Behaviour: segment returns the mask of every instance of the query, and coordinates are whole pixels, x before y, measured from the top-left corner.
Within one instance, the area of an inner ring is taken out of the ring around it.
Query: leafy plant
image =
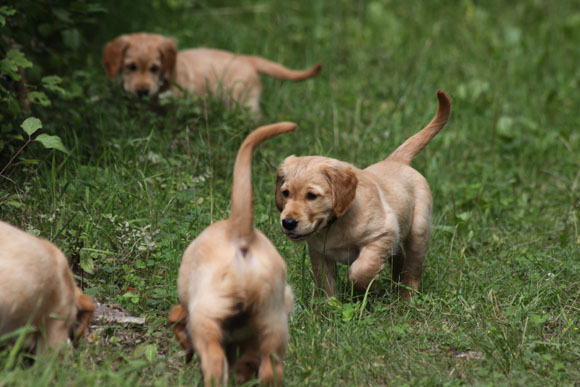
[[[34,117],[28,117],[21,125],[21,127],[28,136],[28,138],[18,151],[13,155],[5,166],[0,171],[0,177],[7,170],[17,157],[31,142],[35,141],[41,143],[46,149],[55,149],[67,154],[70,153],[63,144],[59,136],[44,134],[33,137],[33,134],[43,127],[40,120]]]

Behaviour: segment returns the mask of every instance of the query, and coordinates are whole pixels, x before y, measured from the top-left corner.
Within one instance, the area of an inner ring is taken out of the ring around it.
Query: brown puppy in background
[[[30,324],[35,330],[27,340],[27,349],[42,353],[47,347],[55,349],[67,342],[69,338],[76,342],[87,328],[95,308],[92,298],[82,293],[77,287],[65,256],[57,247],[48,241],[38,238],[0,220],[0,336]]]
[[[206,385],[227,383],[229,371],[236,371],[236,381],[246,381],[256,374],[264,382],[282,384],[282,365],[288,341],[288,318],[292,303],[292,292],[286,281],[286,266],[283,259],[266,236],[254,228],[253,197],[251,182],[251,161],[254,150],[263,140],[295,130],[295,123],[284,122],[255,129],[242,143],[235,162],[232,194],[231,215],[229,219],[214,223],[204,230],[186,249],[179,271],[178,286],[180,305],[172,309],[169,320],[174,326],[174,332],[182,347],[189,350],[191,346],[199,356]]]
[[[363,170],[345,162],[320,156],[288,157],[279,168],[275,195],[277,208],[281,211],[281,229],[288,237],[296,241],[307,240],[315,279],[319,288],[324,288],[328,296],[336,296],[338,292],[336,284],[336,262],[350,265],[349,276],[356,289],[363,291],[368,287],[372,280],[377,279],[387,259],[391,260],[392,279],[396,282],[401,281],[404,286],[400,288],[400,296],[408,298],[419,288],[423,263],[428,247],[431,221],[432,199],[428,183],[422,175],[410,166],[411,161],[445,125],[450,114],[450,99],[444,91],[437,91],[439,106],[434,119],[421,131],[408,139],[386,159]]]
[[[237,55],[223,50],[201,48],[178,51],[173,40],[157,34],[136,33],[119,36],[104,47],[103,60],[108,77],[114,77],[121,73],[124,90],[135,93],[140,96],[155,95],[170,88],[179,94],[179,90],[170,86],[172,82],[200,97],[209,95],[221,97],[228,106],[238,104],[249,107],[251,112],[259,114],[259,100],[262,89],[259,72],[277,78],[299,81],[313,77],[318,74],[321,68],[320,63],[308,70],[300,71],[291,70],[281,65],[257,56]]]

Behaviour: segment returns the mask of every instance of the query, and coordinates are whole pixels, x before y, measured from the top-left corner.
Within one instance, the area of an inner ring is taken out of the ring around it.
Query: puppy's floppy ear
[[[188,336],[187,331],[186,325],[187,321],[187,313],[182,305],[176,305],[172,307],[172,308],[168,317],[168,322],[172,325],[172,329],[174,333],[175,337],[180,344],[183,349],[189,352],[192,350]]]
[[[83,335],[89,324],[94,312],[95,308],[94,302],[91,296],[83,294],[77,287],[75,290],[75,294],[77,310],[77,324],[74,333],[74,340],[76,341]]]
[[[275,201],[277,207],[280,212],[283,210],[284,206],[284,198],[280,190],[281,187],[284,182],[284,173],[281,167],[278,171],[277,173],[276,182]]]
[[[169,80],[173,80],[174,71],[176,62],[177,52],[177,47],[175,43],[172,39],[166,38],[159,48],[161,53],[162,61],[162,65],[164,73],[167,74]]]
[[[117,76],[121,69],[124,53],[129,45],[129,41],[126,36],[122,35],[113,40],[106,44],[103,51],[103,63],[106,69],[107,76],[111,78]]]
[[[351,168],[342,166],[338,167],[334,166],[325,169],[324,171],[330,183],[332,191],[332,196],[335,215],[339,217],[343,216],[346,212],[355,198],[357,185],[358,185],[358,178]]]

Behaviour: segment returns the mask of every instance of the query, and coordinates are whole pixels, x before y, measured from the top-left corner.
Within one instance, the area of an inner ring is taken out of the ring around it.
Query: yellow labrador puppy
[[[284,122],[258,128],[245,139],[241,146],[235,163],[232,193],[231,215],[229,219],[214,223],[207,228],[189,245],[184,254],[178,276],[178,289],[180,305],[172,309],[168,320],[175,324],[174,331],[178,340],[185,349],[192,347],[199,356],[206,385],[226,383],[230,371],[235,371],[237,381],[246,381],[256,374],[264,382],[282,384],[282,364],[288,340],[288,318],[292,303],[292,292],[286,281],[286,267],[285,262],[267,237],[254,227],[253,198],[251,183],[251,160],[254,149],[264,140],[295,129],[295,123]]]
[[[410,166],[411,161],[445,125],[450,114],[450,99],[444,91],[437,91],[439,106],[434,119],[421,131],[408,139],[386,159],[363,170],[345,162],[325,157],[315,156],[301,157],[289,156],[278,169],[276,192],[276,204],[281,213],[281,229],[293,241],[307,240],[313,271],[317,285],[325,290],[328,296],[337,296],[336,262],[350,265],[348,276],[358,290],[365,290],[373,279],[377,279],[387,259],[391,259],[393,280],[403,282],[399,293],[404,297],[410,297],[413,290],[419,290],[423,263],[428,247],[430,230],[432,199],[428,183],[424,177]]]
[[[103,60],[108,77],[116,77],[120,72],[124,90],[135,93],[140,96],[155,95],[170,88],[172,82],[200,97],[209,95],[221,96],[228,105],[240,104],[248,107],[254,113],[259,113],[259,100],[262,88],[258,73],[262,73],[273,77],[297,81],[311,78],[318,74],[321,68],[320,63],[308,70],[300,71],[291,70],[281,65],[257,56],[238,55],[222,50],[202,48],[178,51],[174,41],[161,35],[144,33],[137,33],[119,36],[104,47]],[[172,89],[179,94],[179,90]]]
[[[71,339],[75,340],[80,338],[88,326],[95,308],[92,298],[82,293],[77,287],[65,256],[57,247],[48,241],[38,238],[0,220],[0,337],[28,324],[35,329],[28,341],[28,349],[41,353],[49,347],[55,349]]]

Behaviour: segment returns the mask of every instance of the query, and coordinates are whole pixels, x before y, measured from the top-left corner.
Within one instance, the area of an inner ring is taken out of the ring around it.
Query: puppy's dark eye
[[[316,194],[309,192],[308,192],[306,196],[306,199],[311,201],[316,199],[318,196]]]
[[[158,67],[160,66],[154,65],[150,68],[150,72],[154,74],[158,72],[160,68]]]
[[[127,65],[126,64],[126,69],[131,72],[133,72],[137,70],[137,65],[135,63],[131,63]]]
[[[282,190],[282,194],[284,197],[288,197],[289,196],[289,192],[288,190],[284,190],[283,192]]]

